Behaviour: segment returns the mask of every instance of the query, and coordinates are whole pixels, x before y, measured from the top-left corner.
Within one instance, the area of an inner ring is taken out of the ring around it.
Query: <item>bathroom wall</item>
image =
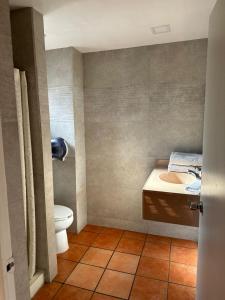
[[[67,141],[69,148],[69,153],[67,158],[64,162],[53,160],[54,191],[55,203],[68,206],[74,211],[74,222],[70,229],[79,232],[85,226],[87,221],[86,182],[85,148],[84,137],[84,124],[83,91],[83,68],[82,55],[73,47],[61,49],[46,51],[47,63],[48,85],[50,116],[51,133],[52,137],[62,137]]]
[[[75,140],[75,158],[76,180],[76,188],[77,222],[77,230],[79,233],[87,223],[87,207],[86,184],[86,162],[85,139],[85,135],[84,112],[84,93],[83,70],[83,55],[73,48],[74,58],[73,72],[74,82],[74,90],[73,88],[74,96],[74,106]]]
[[[197,40],[192,41],[92,53],[84,54],[85,94],[85,118],[87,173],[88,222],[126,228],[133,230],[148,231],[154,233],[166,234],[196,239],[198,230],[189,227],[146,221],[142,220],[142,188],[154,165],[156,159],[167,159],[172,151],[177,150],[181,151],[202,152],[203,116],[204,107],[207,40]]]
[[[14,85],[13,62],[9,10],[8,1],[2,0],[4,1],[0,1],[0,53],[1,57],[0,70],[0,112],[2,124],[3,142],[7,190],[7,194],[9,210],[10,225],[12,246],[13,256],[15,260],[15,275],[16,298],[18,300],[26,300],[30,299],[29,294],[28,269],[27,264],[27,255],[25,229],[23,204],[22,185],[22,181],[20,163],[19,143],[16,108],[16,102]]]
[[[54,213],[53,190],[52,165],[51,158],[50,132],[48,102],[46,62],[45,58],[44,39],[43,16],[32,8],[24,8],[11,11],[11,22],[12,38],[14,66],[26,71],[28,87],[28,94],[31,134],[33,166],[35,201],[36,229],[36,245],[37,253],[36,260],[37,270],[43,270],[45,273],[45,280],[50,281],[55,277],[57,270],[55,242]]]
[[[48,85],[49,105],[50,119],[51,137],[63,137],[69,145],[69,152],[66,160],[63,162],[55,160],[53,162],[54,202],[63,205],[70,207],[76,214],[76,188],[75,181],[76,183],[75,168],[75,137],[74,122],[73,99],[73,52],[72,48],[67,48],[67,49],[47,51],[47,71]],[[71,228],[76,231],[76,223],[75,220]]]

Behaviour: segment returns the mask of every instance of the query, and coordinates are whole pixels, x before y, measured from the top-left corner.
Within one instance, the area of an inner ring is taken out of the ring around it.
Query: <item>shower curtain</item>
[[[35,199],[34,194],[33,171],[31,139],[30,127],[29,110],[28,100],[27,85],[26,76],[25,72],[14,68],[15,87],[16,95],[17,112],[18,124],[19,138],[21,162],[23,193],[24,211],[25,225],[27,240],[28,261],[29,269],[29,276],[31,280],[34,275],[36,271],[36,236],[35,213]]]

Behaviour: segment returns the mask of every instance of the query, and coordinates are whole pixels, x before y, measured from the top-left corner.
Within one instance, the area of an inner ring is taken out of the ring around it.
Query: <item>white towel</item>
[[[186,190],[192,193],[192,194],[196,194],[196,195],[200,194],[201,188],[201,180],[197,179],[191,184],[189,185],[184,189]]]
[[[177,165],[175,164],[169,164],[168,167],[168,171],[171,172],[186,173],[188,173],[189,170],[196,171],[196,168],[192,166]]]
[[[170,156],[170,160],[169,164],[175,165],[188,166],[192,166],[197,167],[197,166],[201,167],[202,165],[202,156],[201,154],[189,153],[176,152],[172,152]]]

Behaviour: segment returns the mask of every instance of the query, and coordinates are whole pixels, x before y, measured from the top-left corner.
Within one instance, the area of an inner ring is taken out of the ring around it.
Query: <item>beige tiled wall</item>
[[[51,135],[53,137],[61,137],[65,139],[69,147],[69,151],[67,159],[63,162],[55,160],[53,162],[54,195],[54,199],[55,203],[67,206],[71,208],[76,216],[76,188],[75,181],[76,183],[75,162],[75,138],[74,121],[73,98],[73,48],[68,48],[64,49],[52,50],[46,52],[47,64],[48,89],[49,101]],[[76,217],[71,228],[76,231]]]
[[[74,49],[74,65],[73,69],[74,95],[74,115],[75,137],[75,153],[76,185],[76,194],[77,216],[77,231],[79,232],[87,223],[87,209],[86,186],[86,164],[85,141],[85,135],[84,112],[84,108],[83,71],[83,58],[81,53]]]
[[[196,238],[198,232],[194,228],[144,221],[142,217],[142,188],[154,165],[156,159],[168,158],[171,152],[175,150],[200,152],[202,148],[203,116],[204,106],[207,40],[192,41],[127,49],[84,54],[85,94],[85,119],[87,172],[88,222],[96,223],[164,234],[172,234],[176,236],[185,236],[189,238]]]
[[[67,159],[63,162],[57,161],[53,161],[54,189],[55,203],[68,206],[74,211],[74,222],[70,229],[78,232],[85,226],[87,221],[86,184],[85,150],[84,135],[83,80],[83,66],[82,55],[72,47],[61,49],[46,51],[47,59],[48,87],[50,111],[50,115],[51,133],[52,137],[63,137],[67,142],[69,146],[69,153]]]

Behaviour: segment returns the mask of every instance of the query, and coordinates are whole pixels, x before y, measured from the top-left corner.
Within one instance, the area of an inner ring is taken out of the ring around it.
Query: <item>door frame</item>
[[[11,239],[10,224],[8,208],[7,189],[6,181],[4,160],[3,143],[2,135],[1,118],[0,119],[0,178],[0,300],[16,300],[15,284],[14,275],[14,261],[12,255]],[[7,272],[7,265],[10,270]]]

